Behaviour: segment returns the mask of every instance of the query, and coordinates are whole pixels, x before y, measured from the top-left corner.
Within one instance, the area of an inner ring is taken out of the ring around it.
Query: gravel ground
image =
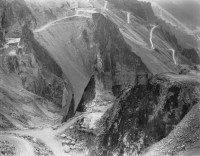
[[[16,154],[16,150],[14,144],[13,146],[10,142],[6,141],[0,141],[0,156],[14,156]]]

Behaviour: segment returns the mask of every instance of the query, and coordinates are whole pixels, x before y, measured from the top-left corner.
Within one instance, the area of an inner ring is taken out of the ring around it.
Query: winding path
[[[170,49],[168,50],[172,51],[172,56],[174,64],[177,65],[177,63],[175,57],[175,50],[174,49]]]
[[[88,16],[80,13],[82,12],[85,13],[83,12],[87,13],[92,14],[97,12],[93,9],[88,9],[80,8],[76,10],[75,14],[71,16],[67,16],[56,20],[48,23],[45,25],[39,28],[34,30],[33,32],[36,33],[43,31],[56,24],[56,23],[66,19],[69,19],[75,17],[79,17],[92,18],[92,16]]]
[[[153,42],[152,43],[153,33],[154,29],[158,27],[159,26],[154,25],[150,32],[150,37],[149,41],[150,39],[151,49],[155,49]]]
[[[9,141],[17,147],[19,155],[16,156],[33,156],[34,154],[33,149],[28,142],[28,141],[13,136],[12,134],[23,135],[30,136],[34,138],[40,139],[46,146],[50,148],[55,156],[72,156],[69,154],[65,153],[63,149],[62,142],[59,140],[58,140],[56,136],[63,132],[66,129],[70,127],[74,123],[78,120],[82,118],[86,114],[82,114],[76,117],[75,117],[65,124],[60,127],[56,130],[53,130],[51,127],[42,129],[24,130],[20,130],[12,131],[8,132],[12,135],[6,134],[7,135],[0,134],[0,137],[5,139],[3,140],[5,140]]]

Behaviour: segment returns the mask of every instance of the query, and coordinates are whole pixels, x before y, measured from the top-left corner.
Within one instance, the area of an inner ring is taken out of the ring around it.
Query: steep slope
[[[60,108],[54,104],[46,100],[45,99],[25,90],[22,85],[20,79],[16,78],[16,75],[10,75],[6,74],[1,69],[1,82],[0,86],[1,94],[1,108],[0,112],[1,116],[0,127],[1,130],[5,130],[13,128],[22,128],[39,127],[43,127],[54,124],[55,121],[60,122],[62,118],[63,117],[59,115]]]
[[[182,29],[172,25],[166,20],[157,15],[154,10],[155,10],[150,3],[126,0],[121,2],[119,1],[109,1],[108,8],[107,10],[103,10],[104,13],[116,23],[125,37],[132,41],[131,45],[135,43],[140,44],[140,48],[144,53],[148,55],[147,57],[156,59],[156,62],[161,60],[161,65],[164,60],[166,60],[166,62],[172,53],[167,49],[175,49],[176,53],[176,57],[180,65],[181,64],[192,64],[196,65],[196,61],[192,62],[188,60],[186,55],[184,55],[183,50],[187,51],[188,49],[192,49],[196,54],[198,60],[199,58],[199,43],[195,36],[191,32],[189,33],[182,28]],[[154,32],[153,42],[158,53],[149,56],[148,48],[143,47],[148,47],[149,43],[149,31],[151,24],[160,26]],[[95,1],[91,1],[95,7],[101,9],[104,4],[104,1]],[[127,12],[131,12],[131,18],[130,16],[131,21],[128,25],[125,21]],[[169,65],[165,65],[162,70],[166,70],[167,67],[170,72],[173,67]],[[142,52],[138,52],[137,55],[140,55],[141,58],[146,57]],[[147,64],[151,61],[142,60]],[[135,50],[136,45],[133,45]],[[161,71],[158,68],[157,71]],[[151,64],[147,67],[152,66]],[[156,67],[153,68],[156,69]]]
[[[4,47],[9,53],[13,53],[15,55],[8,57],[6,51],[6,63],[8,62],[9,68],[7,72],[17,74],[22,81],[22,84],[24,88],[57,104],[60,106],[67,106],[62,112],[66,115],[72,103],[75,103],[74,110],[76,110],[85,89],[92,75],[97,72],[97,75],[104,85],[105,89],[112,90],[117,95],[119,91],[128,85],[134,85],[136,81],[140,81],[139,76],[141,79],[141,83],[145,83],[146,78],[150,72],[148,70],[138,57],[132,53],[130,47],[127,45],[115,24],[110,21],[101,15],[97,14],[96,16],[78,16],[73,10],[73,6],[67,5],[73,14],[73,16],[66,15],[64,10],[61,9],[60,12],[56,12],[56,8],[52,12],[57,17],[52,19],[56,21],[39,28],[36,27],[52,20],[45,15],[40,19],[37,19],[35,13],[34,6],[44,5],[43,2],[34,1],[34,5],[27,1],[19,0],[9,2],[5,1],[2,14],[2,25],[3,39],[5,39]],[[11,39],[8,37],[12,37],[16,38],[17,42],[19,48],[15,49],[15,45],[12,51],[10,44],[16,44],[15,39]],[[67,91],[66,100],[65,104],[63,104],[63,100],[61,95],[64,90]],[[95,10],[84,10],[90,14],[95,13]],[[85,3],[79,2],[80,7],[86,7]],[[113,28],[112,33],[110,33],[109,27]],[[104,38],[111,38],[108,40],[104,41]],[[35,29],[33,34],[30,29]],[[130,62],[132,62],[133,67],[130,66]],[[117,56],[113,56],[116,51]],[[123,80],[124,75],[127,79]],[[41,20],[45,23],[39,23]],[[106,66],[110,64],[108,69]],[[105,25],[100,23],[105,22]],[[61,18],[64,15],[65,13],[65,17]],[[28,7],[25,5],[28,3]],[[48,9],[49,5],[46,6]],[[116,36],[113,35],[115,32]]]
[[[36,155],[55,155],[59,156],[70,155],[100,155],[104,156],[111,155],[168,155],[189,154],[193,152],[199,153],[199,141],[197,137],[199,133],[199,109],[199,91],[200,85],[198,71],[182,71],[182,66],[197,70],[197,66],[200,62],[198,51],[199,46],[193,35],[181,31],[155,16],[150,3],[126,0],[122,1],[116,0],[109,0],[107,7],[103,9],[105,0],[76,1],[70,0],[3,0],[0,4],[0,78],[0,132],[5,141],[13,140],[20,143],[14,147],[23,148],[25,144],[30,143],[30,150],[33,146]],[[130,14],[130,23],[126,20]],[[24,129],[20,130],[6,131],[12,129]],[[25,142],[18,140],[22,138]]]
[[[107,111],[98,124],[98,136],[96,139],[98,147],[96,151],[91,151],[98,155],[115,155],[121,155],[140,154],[146,148],[166,137],[192,108],[193,112],[196,107],[192,107],[199,103],[199,81],[197,76],[183,76],[164,74],[156,76],[145,85],[137,85],[132,88],[126,89],[118,98],[111,109]],[[191,133],[184,130],[188,126],[180,127],[178,124],[175,134],[181,136],[181,133]],[[173,144],[170,143],[170,147],[163,144],[166,147],[166,151],[170,148],[175,148],[179,146],[178,138],[172,136],[173,140],[177,140],[177,142]],[[165,143],[169,143],[170,139],[164,140]],[[159,155],[159,152],[155,152],[154,155]],[[197,122],[193,120],[193,124]],[[186,136],[181,138],[182,139],[186,138]],[[190,116],[190,112],[187,116]],[[173,153],[173,150],[169,151]],[[152,155],[150,153],[146,155]],[[168,154],[166,153],[162,155]]]
[[[160,26],[157,31],[156,34],[171,45],[177,52],[179,56],[181,65],[182,64],[199,64],[199,58],[200,53],[199,52],[199,48],[200,44],[198,40],[198,29],[195,34],[194,30],[192,29],[198,26],[198,24],[194,22],[192,22],[188,25],[185,19],[188,19],[188,21],[194,21],[193,17],[194,18],[198,18],[196,16],[191,14],[196,14],[192,11],[188,14],[187,11],[191,6],[196,4],[196,6],[200,5],[194,1],[187,3],[186,1],[182,2],[173,3],[169,1],[165,2],[157,1],[154,3],[152,3],[152,9],[155,15],[154,17],[154,21]],[[189,51],[194,51],[191,53],[197,56],[193,57],[194,61],[191,61],[191,59],[188,59]],[[180,6],[186,7],[188,4],[188,8],[184,10]]]
[[[36,23],[35,19],[23,1],[2,1],[1,6],[2,11],[1,14],[1,27],[3,46],[0,50],[1,52],[1,70],[2,84],[8,86],[7,90],[2,86],[2,98],[6,100],[2,102],[3,107],[1,117],[4,120],[0,123],[2,128],[11,128],[15,127],[20,128],[34,126],[41,126],[42,122],[42,118],[44,118],[44,122],[43,126],[47,125],[51,125],[62,121],[62,117],[66,115],[71,104],[72,98],[72,88],[68,80],[62,77],[63,73],[61,69],[42,46],[34,38],[30,29],[34,28]],[[31,106],[24,106],[27,102],[28,100]],[[12,115],[11,110],[15,114],[10,119],[10,114]],[[15,83],[16,87],[9,86]],[[14,102],[18,103],[14,106]],[[33,110],[33,114],[29,113]],[[19,95],[16,93],[20,91]]]
[[[200,103],[196,104],[184,118],[177,126],[166,138],[147,149],[142,156],[156,156],[158,155],[163,156],[168,155],[172,155],[189,156],[187,155],[195,156],[199,155],[199,143],[200,145],[199,136],[200,135],[199,128],[199,104]]]
[[[87,34],[87,29],[89,30],[90,27],[87,23],[87,19],[74,17],[68,19],[62,20],[46,30],[40,32],[36,32],[35,35],[36,40],[44,46],[50,54],[56,61],[61,67],[65,75],[64,76],[69,79],[73,87],[74,94],[75,98],[76,107],[79,102],[85,88],[90,78],[92,67],[91,65],[95,63],[90,61],[95,60],[95,46],[91,44],[86,42],[83,37],[83,31],[85,30]]]
[[[179,72],[179,68],[178,67],[174,65],[171,53],[168,49],[173,48],[166,41],[162,39],[158,36],[154,34],[153,41],[155,48],[157,48],[157,51],[150,48],[150,44],[149,40],[150,36],[150,29],[146,26],[146,22],[135,17],[138,15],[132,14],[131,17],[131,23],[127,24],[126,18],[126,14],[127,13],[122,10],[117,10],[111,2],[107,10],[103,10],[104,14],[110,19],[118,26],[126,41],[131,47],[133,52],[140,57],[142,61],[148,68],[153,74],[156,74],[164,72],[173,72],[177,73]],[[102,8],[103,2],[104,1],[101,1],[93,0],[92,3],[95,7],[100,8]],[[123,2],[121,5],[123,6]],[[128,11],[130,10],[126,10],[124,11]]]
[[[25,33],[26,38],[32,42],[35,51],[39,51],[43,47],[62,69],[65,78],[68,83],[68,89],[70,85],[71,98],[74,93],[75,110],[89,81],[94,72],[97,64],[102,61],[102,65],[100,73],[105,88],[109,89],[115,92],[122,89],[128,85],[134,85],[138,75],[142,79],[150,76],[148,73],[158,74],[164,72],[173,72],[178,73],[180,70],[179,66],[175,65],[172,57],[172,53],[168,49],[173,48],[171,44],[157,34],[153,39],[156,48],[155,50],[149,49],[149,28],[143,25],[155,19],[150,3],[142,3],[135,1],[129,5],[132,6],[136,4],[139,7],[131,8],[128,5],[123,6],[120,2],[112,1],[109,4],[109,10],[103,12],[112,22],[106,22],[108,21],[102,18],[97,22],[95,15],[91,20],[91,16],[78,15],[73,9],[74,7],[88,7],[84,10],[90,14],[101,11],[104,1],[90,1],[96,9],[96,11],[91,9],[91,4],[87,2],[78,2],[76,6],[69,2],[63,1],[53,3],[52,1],[43,2],[35,1],[30,2],[28,1],[11,2],[11,11],[6,11],[9,13],[15,11],[20,13],[20,9],[14,6],[22,5],[22,12],[26,12],[27,17],[23,17],[13,21],[19,23],[21,27],[20,31],[25,25],[21,23],[26,23],[27,29],[34,29],[34,36],[30,33]],[[133,55],[132,52],[139,56],[144,64],[148,66],[148,70],[141,64],[140,60],[135,60],[127,58],[129,60],[122,60],[124,54],[121,52],[128,52],[124,55]],[[121,9],[135,13],[130,17],[135,20],[129,25],[125,23],[124,16],[124,12],[117,9]],[[177,61],[181,63],[182,58],[178,55],[176,55]],[[43,56],[37,55],[42,60],[39,62],[44,62]],[[34,44],[36,42],[42,46],[38,48]],[[117,58],[113,57],[115,53],[114,51],[117,51]],[[38,12],[42,12],[41,18],[38,16]],[[51,14],[47,13],[46,10],[50,10]],[[113,27],[112,21],[117,25]],[[41,11],[36,11],[36,6]],[[114,29],[110,31],[110,25]],[[123,46],[115,46],[120,43]],[[130,67],[135,63],[136,67]],[[100,60],[98,60],[98,55],[100,55]],[[127,80],[122,80],[125,76]],[[120,41],[115,39],[119,37]],[[119,29],[115,27],[119,27],[120,32],[117,30]],[[102,40],[110,38],[110,40]],[[129,72],[129,70],[133,71],[135,72]],[[135,62],[132,64],[129,62]]]
[[[138,57],[132,53],[130,48],[125,42],[117,27],[110,21],[101,15],[99,14],[94,14],[93,18],[91,19],[75,17],[63,19],[55,23],[51,26],[44,30],[35,33],[36,38],[51,54],[62,68],[66,76],[72,84],[74,91],[75,95],[75,99],[76,107],[79,102],[85,88],[91,76],[94,74],[95,70],[99,70],[100,77],[102,78],[102,82],[106,88],[112,90],[116,86],[123,86],[130,84],[134,84],[137,75],[142,77],[144,71],[144,76],[149,72]],[[122,73],[128,78],[125,80],[120,79],[120,75],[117,75],[117,72]],[[97,66],[98,62],[97,56],[100,55],[100,63],[102,60],[102,67]],[[123,84],[112,84],[116,82],[119,82]],[[136,64],[136,66],[130,67],[132,61],[132,65]],[[129,74],[129,70],[134,72]],[[56,30],[60,30],[59,32]]]
[[[1,3],[1,8],[2,12],[0,16],[1,18],[1,29],[6,37],[18,37],[22,35],[22,27],[24,24],[28,24],[30,28],[34,28],[36,25],[36,21],[34,16],[33,16],[23,0],[10,1],[2,0]]]
[[[145,84],[147,79],[151,76],[151,72],[142,61],[134,52],[124,39],[124,38],[120,31],[114,23],[100,14],[94,14],[93,18],[95,19],[95,26],[96,24],[94,35],[95,40],[99,45],[100,53],[102,64],[102,68],[100,72],[101,76],[101,80],[104,85],[104,89],[109,89],[113,91],[114,95],[118,95],[119,92],[129,85],[133,86],[138,83]]]

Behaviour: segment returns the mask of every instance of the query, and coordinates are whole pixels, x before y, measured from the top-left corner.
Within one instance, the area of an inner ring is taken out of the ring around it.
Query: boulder
[[[65,153],[69,153],[71,149],[70,148],[69,146],[65,145],[63,148],[65,152]]]
[[[59,136],[63,137],[61,138],[66,138],[66,134],[63,134]]]

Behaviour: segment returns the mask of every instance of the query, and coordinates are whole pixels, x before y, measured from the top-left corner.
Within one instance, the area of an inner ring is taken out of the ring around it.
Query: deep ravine
[[[0,155],[37,156],[133,156],[192,156],[199,152],[200,138],[199,96],[200,92],[200,67],[199,46],[194,35],[170,24],[167,19],[159,16],[155,6],[148,2],[133,0],[111,0],[107,1],[101,0],[61,0],[57,1],[51,0],[0,0],[0,140]]]

